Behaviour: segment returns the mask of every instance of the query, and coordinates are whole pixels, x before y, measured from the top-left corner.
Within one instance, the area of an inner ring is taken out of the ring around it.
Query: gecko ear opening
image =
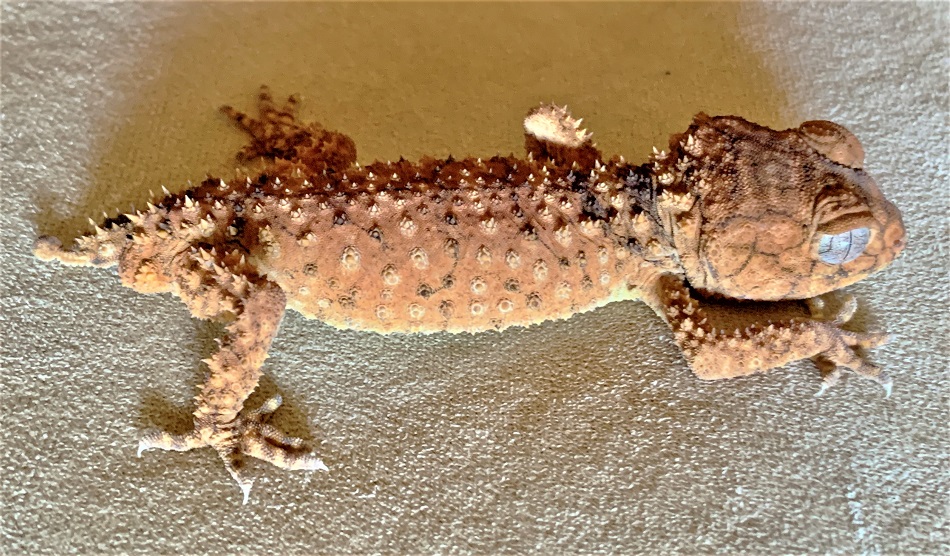
[[[842,126],[830,121],[819,120],[817,121],[808,121],[801,124],[798,129],[805,141],[818,152],[834,162],[851,168],[858,169],[863,168],[864,156],[863,148],[856,136]]]

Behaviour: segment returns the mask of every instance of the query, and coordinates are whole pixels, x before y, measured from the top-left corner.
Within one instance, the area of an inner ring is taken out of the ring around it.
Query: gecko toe
[[[846,294],[844,298],[842,306],[838,310],[833,321],[837,325],[845,324],[851,320],[857,309],[857,302],[855,297],[850,294]]]
[[[160,449],[170,451],[188,451],[205,445],[203,441],[196,431],[181,435],[175,435],[162,431],[153,431],[146,434],[140,438],[137,453],[137,457],[141,457],[144,452],[151,449]]]
[[[867,332],[869,333],[855,334],[853,346],[860,347],[866,349],[871,349],[882,346],[890,341],[890,335],[884,332]]]
[[[276,427],[267,423],[272,414],[282,405],[282,399],[280,395],[275,395],[267,400],[257,409],[248,413],[245,419],[242,443],[247,454],[282,468],[306,470],[327,470],[326,466],[317,458],[310,453],[304,453],[306,444],[304,439],[287,435]]]
[[[247,415],[248,419],[256,419],[261,422],[265,422],[282,404],[282,397],[278,394],[269,398],[258,408],[252,411]]]
[[[814,396],[819,398],[832,387],[838,383],[843,373],[843,369],[835,364],[834,362],[820,356],[813,359],[816,365],[822,373],[822,383],[819,389]]]

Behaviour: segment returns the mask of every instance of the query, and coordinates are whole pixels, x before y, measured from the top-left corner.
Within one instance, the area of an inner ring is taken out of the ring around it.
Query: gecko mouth
[[[822,261],[829,264],[842,264],[852,261],[862,254],[869,243],[870,231],[867,227],[859,227],[836,234],[824,234],[820,237],[819,246],[819,256]]]

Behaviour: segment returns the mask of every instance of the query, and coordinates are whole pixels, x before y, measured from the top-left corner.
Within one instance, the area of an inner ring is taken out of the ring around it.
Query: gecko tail
[[[45,261],[58,260],[65,264],[102,267],[109,267],[117,264],[119,252],[114,243],[103,233],[95,235],[83,236],[76,239],[76,243],[74,249],[65,249],[58,238],[50,236],[39,236],[34,245],[33,252],[36,257]]]

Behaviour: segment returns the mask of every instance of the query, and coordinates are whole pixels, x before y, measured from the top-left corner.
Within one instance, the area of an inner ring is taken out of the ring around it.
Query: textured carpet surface
[[[180,3],[70,4],[2,3],[2,297],[1,552],[9,554],[118,553],[356,553],[947,554],[948,440],[947,428],[948,4],[325,5]],[[482,335],[384,336],[337,330],[290,313],[266,363],[267,377],[250,405],[279,390],[286,400],[276,424],[313,440],[331,471],[312,475],[255,465],[257,484],[247,507],[212,451],[134,455],[138,435],[152,427],[187,430],[191,399],[217,330],[194,320],[171,296],[142,296],[120,286],[114,272],[40,263],[29,252],[38,232],[71,240],[100,211],[145,204],[149,189],[185,189],[187,180],[228,171],[243,139],[215,110],[223,102],[249,109],[260,83],[304,96],[303,114],[354,136],[363,162],[403,155],[487,155],[521,151],[520,116],[540,100],[567,103],[588,124],[604,151],[639,160],[688,125],[693,112],[732,113],[779,128],[822,117],[844,123],[864,141],[868,169],[905,215],[910,247],[891,268],[849,289],[861,303],[856,326],[887,329],[895,339],[871,356],[896,379],[892,398],[866,381],[851,380],[817,399],[818,373],[807,363],[740,380],[704,384],[691,375],[664,325],[641,303],[617,304],[561,322]]]

